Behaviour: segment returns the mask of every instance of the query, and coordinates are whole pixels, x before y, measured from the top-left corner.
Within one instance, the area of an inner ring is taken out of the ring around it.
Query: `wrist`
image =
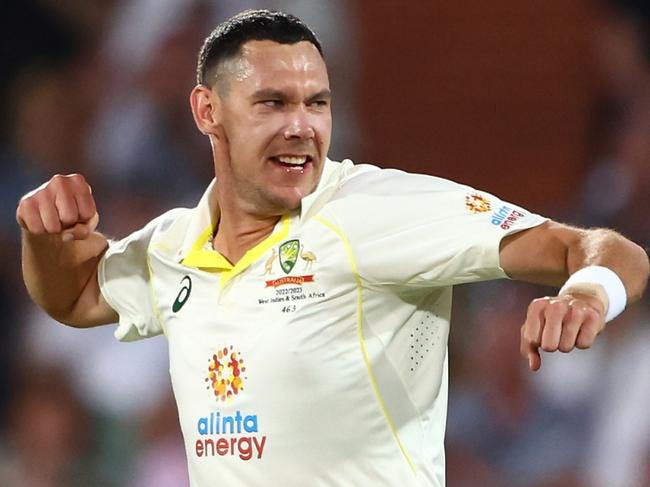
[[[599,299],[603,304],[605,312],[605,321],[609,322],[621,313],[625,308],[627,301],[627,294],[623,283],[616,273],[607,267],[597,266],[589,266],[581,269],[572,274],[559,291],[559,296],[570,294],[581,294],[595,297]]]

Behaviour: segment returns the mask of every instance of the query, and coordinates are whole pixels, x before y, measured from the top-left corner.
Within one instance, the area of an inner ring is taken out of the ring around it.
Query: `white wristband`
[[[605,321],[608,322],[618,316],[625,308],[627,301],[626,291],[623,283],[617,274],[609,268],[601,266],[588,266],[577,271],[570,276],[560,290],[559,295],[566,294],[570,292],[584,292],[588,294],[601,294],[593,291],[595,286],[604,292],[607,302],[605,303],[606,309]]]

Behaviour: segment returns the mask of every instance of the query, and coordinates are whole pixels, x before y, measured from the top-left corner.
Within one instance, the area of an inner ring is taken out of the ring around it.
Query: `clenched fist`
[[[29,233],[40,235],[44,234],[61,235],[63,241],[87,239],[96,228],[99,218],[91,188],[83,176],[79,174],[63,175],[56,174],[46,183],[22,197],[17,208],[16,217],[18,224]]]
[[[521,327],[520,351],[523,356],[528,359],[530,369],[534,371],[540,369],[541,363],[540,348],[547,352],[560,351],[566,353],[576,348],[581,349],[586,349],[592,346],[597,336],[603,329],[605,325],[605,311],[603,303],[597,297],[581,294],[567,295],[562,296],[538,298],[532,301],[529,305],[525,323]]]

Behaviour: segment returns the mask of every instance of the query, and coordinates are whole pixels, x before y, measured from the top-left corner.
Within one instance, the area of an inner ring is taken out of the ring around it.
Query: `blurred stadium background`
[[[0,17],[0,168],[0,485],[10,487],[182,487],[187,485],[184,453],[169,383],[165,340],[160,338],[133,344],[117,344],[111,327],[81,331],[59,326],[30,304],[20,278],[18,229],[14,216],[18,198],[56,173],[83,172],[93,186],[101,214],[100,230],[111,236],[124,236],[169,207],[194,205],[212,175],[209,146],[193,127],[187,100],[201,39],[221,20],[246,7],[285,9],[309,22],[323,41],[334,87],[335,134],[331,155],[443,176],[470,184],[554,218],[588,226],[609,225],[647,246],[650,241],[650,39],[650,8],[645,0],[570,0],[474,2],[354,0],[4,0]],[[647,297],[610,326],[592,351],[544,356],[542,371],[533,375],[518,354],[518,329],[530,298],[549,290],[505,281],[457,288],[451,340],[451,383],[447,442],[449,487],[650,487],[650,329]]]

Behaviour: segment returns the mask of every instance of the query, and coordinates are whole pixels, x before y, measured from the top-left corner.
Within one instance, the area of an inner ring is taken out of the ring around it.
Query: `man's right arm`
[[[106,302],[102,296],[97,279],[97,269],[99,261],[108,247],[107,239],[95,230],[99,219],[90,187],[81,174],[57,175],[43,185],[27,194],[21,199],[16,212],[16,218],[22,230],[22,268],[24,281],[31,298],[57,321],[76,327],[89,327],[116,322],[119,316]]]

